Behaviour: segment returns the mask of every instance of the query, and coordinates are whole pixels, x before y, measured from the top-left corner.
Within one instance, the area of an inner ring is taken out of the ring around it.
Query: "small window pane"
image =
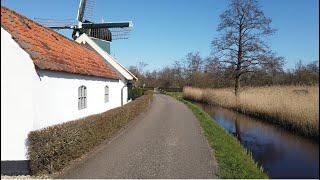
[[[105,86],[105,102],[109,102],[109,87],[107,86]]]
[[[80,86],[78,89],[78,107],[79,111],[81,109],[83,109],[87,107],[87,102],[86,100],[87,96],[86,87],[84,86]]]

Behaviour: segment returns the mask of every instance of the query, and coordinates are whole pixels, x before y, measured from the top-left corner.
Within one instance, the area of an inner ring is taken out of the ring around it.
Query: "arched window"
[[[105,86],[105,103],[109,102],[109,87],[107,86]]]
[[[80,86],[78,89],[78,108],[79,110],[83,109],[87,107],[87,91],[85,86]]]

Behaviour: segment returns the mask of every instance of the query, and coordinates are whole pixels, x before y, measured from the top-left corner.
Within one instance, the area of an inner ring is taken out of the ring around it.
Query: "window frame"
[[[109,97],[110,93],[110,89],[108,85],[107,84],[104,88],[104,102],[107,103],[109,102],[109,99],[110,95]]]
[[[78,88],[78,110],[86,109],[87,107],[87,87],[83,85],[79,87]]]

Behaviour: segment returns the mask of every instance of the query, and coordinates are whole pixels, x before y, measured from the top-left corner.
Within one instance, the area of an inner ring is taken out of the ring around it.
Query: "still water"
[[[198,103],[198,105],[204,109],[211,117],[231,134],[237,137],[243,146],[250,151],[251,151],[254,158],[257,163],[264,168],[264,171],[268,174],[270,178],[319,178],[319,146],[318,142],[307,139],[293,134],[283,129],[257,119],[226,109],[214,106]]]

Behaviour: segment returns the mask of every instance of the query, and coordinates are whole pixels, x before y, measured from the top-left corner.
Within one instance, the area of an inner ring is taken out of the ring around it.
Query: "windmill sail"
[[[123,28],[132,27],[132,22],[128,21],[129,22],[115,22],[99,23],[84,23],[82,24],[82,28],[86,29],[97,28]]]
[[[128,39],[130,35],[131,31],[131,29],[129,28],[113,28],[111,29],[110,30],[112,35],[112,39],[114,40],[123,39]]]
[[[83,33],[84,32],[90,36],[96,38],[104,40],[109,41],[120,39],[128,39],[130,32],[130,31],[129,27],[132,27],[132,22],[130,21],[127,22],[105,23],[83,23],[82,25],[82,29],[84,29]]]
[[[86,4],[85,8],[84,19],[87,20],[91,20],[91,19],[93,15],[94,10],[96,2],[95,0],[86,0]]]
[[[57,29],[55,28],[66,29],[70,29],[73,25],[74,27],[75,21],[72,19],[61,19],[45,18],[34,18],[35,21],[42,25],[47,27]]]
[[[77,16],[77,20],[80,22],[84,21],[83,20],[85,8],[86,0],[80,0],[80,2]]]
[[[78,38],[83,32],[90,36],[94,38],[100,39],[111,42],[114,39],[126,39],[129,37],[130,29],[133,26],[131,21],[121,22],[105,22],[97,23],[91,22],[90,18],[93,14],[93,10],[95,6],[95,0],[80,0],[79,7],[76,20],[79,21],[76,23],[70,19],[66,20],[62,20],[46,19],[38,18],[37,21],[46,26],[58,30],[65,29],[69,29],[73,30],[72,35],[74,39]]]
[[[95,0],[80,0],[79,8],[78,11],[77,20],[80,22],[85,22],[83,21],[88,20],[92,17],[94,8],[95,6]]]

